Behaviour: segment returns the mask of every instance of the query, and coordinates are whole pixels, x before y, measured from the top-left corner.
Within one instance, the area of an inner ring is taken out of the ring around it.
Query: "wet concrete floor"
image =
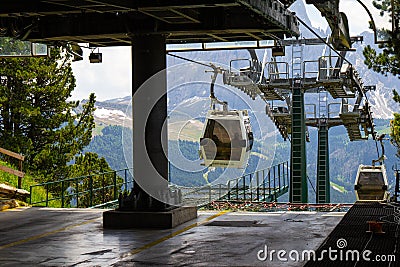
[[[102,228],[102,214],[104,210],[76,209],[24,208],[0,212],[0,266],[147,266],[152,265],[169,266],[302,266],[306,262],[291,260],[287,254],[280,257],[287,260],[279,260],[276,253],[272,255],[272,263],[268,257],[264,262],[257,258],[265,258],[265,245],[269,256],[272,250],[298,251],[300,255],[303,250],[316,250],[343,217],[344,213],[338,212],[323,213],[313,212],[272,212],[264,213],[200,211],[197,219],[186,223],[173,229],[162,230],[146,229],[114,230]]]

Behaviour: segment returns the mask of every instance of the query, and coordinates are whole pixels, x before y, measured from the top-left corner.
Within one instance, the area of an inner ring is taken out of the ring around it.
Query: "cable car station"
[[[79,43],[88,43],[92,50],[91,61],[99,64],[103,57],[93,49],[112,46],[132,46],[133,166],[134,187],[128,195],[121,195],[118,200],[119,208],[103,212],[95,209],[59,209],[33,208],[14,213],[5,211],[0,217],[8,226],[0,229],[3,234],[0,240],[0,265],[12,266],[24,264],[56,266],[67,265],[75,266],[176,265],[232,265],[265,266],[267,262],[259,260],[266,242],[275,249],[313,249],[319,253],[329,245],[334,248],[339,237],[348,238],[349,245],[358,247],[371,244],[378,247],[380,241],[374,237],[379,231],[370,230],[371,241],[365,240],[366,217],[378,221],[385,216],[398,216],[399,207],[388,209],[380,202],[388,201],[388,180],[384,163],[384,151],[382,142],[382,156],[371,165],[360,165],[354,185],[357,201],[347,213],[341,212],[346,205],[331,205],[329,165],[329,128],[341,125],[345,126],[350,141],[361,141],[370,138],[383,141],[376,136],[371,108],[366,96],[367,92],[376,88],[373,84],[365,85],[354,67],[346,58],[346,53],[352,53],[352,44],[364,41],[361,36],[350,37],[346,15],[339,11],[339,1],[305,1],[316,7],[327,20],[332,32],[330,40],[301,38],[300,25],[308,26],[287,8],[295,1],[289,0],[190,0],[186,1],[166,0],[162,1],[94,0],[2,0],[0,8],[0,37],[8,37],[33,43],[68,47],[70,53],[80,60]],[[205,187],[204,199],[213,191],[220,191],[220,203],[263,203],[264,207],[274,211],[264,213],[199,211],[197,206],[181,206],[183,193],[192,196],[200,192],[186,192],[169,186],[167,110],[167,53],[197,50],[206,51],[210,43],[227,43],[220,49],[235,49],[234,44],[241,41],[252,41],[257,46],[241,47],[249,51],[249,58],[231,59],[231,65],[226,70],[214,65],[210,91],[210,105],[199,142],[199,155],[205,168],[244,168],[249,160],[254,140],[250,110],[235,109],[213,92],[216,76],[221,73],[223,83],[233,90],[240,90],[252,100],[259,98],[265,103],[265,114],[273,123],[283,140],[290,142],[290,166],[285,163],[250,176],[249,180],[233,178],[225,185]],[[308,139],[308,127],[318,128],[318,147],[315,204],[309,204],[306,147]],[[304,46],[325,45],[324,53],[317,59],[304,60]],[[269,47],[272,56],[266,63],[258,59],[255,48],[267,48],[264,41],[274,41],[274,45]],[[388,248],[396,247],[399,236],[391,223],[384,230],[394,236],[386,240]],[[297,262],[292,266],[320,266],[326,262],[307,261]],[[289,203],[278,203],[277,198],[289,191]],[[201,48],[176,49],[192,43],[201,44]],[[318,102],[308,103],[305,97],[314,93]],[[31,55],[47,55],[38,47]],[[245,66],[239,69],[232,67],[240,60]],[[317,211],[328,206],[330,211],[325,214]],[[275,261],[273,266],[286,266],[284,262]],[[28,253],[26,258],[21,257],[19,248]],[[25,213],[29,215],[29,223],[23,223]],[[175,45],[173,49],[167,49],[167,45]]]

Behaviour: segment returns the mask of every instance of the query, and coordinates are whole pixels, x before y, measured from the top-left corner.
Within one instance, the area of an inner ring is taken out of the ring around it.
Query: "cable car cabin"
[[[384,201],[389,198],[388,185],[386,170],[384,165],[374,166],[360,165],[357,174],[355,184],[355,189],[357,201]]]
[[[247,163],[253,143],[253,135],[247,110],[237,110],[225,111],[209,110],[206,119],[203,130],[202,138],[200,140],[200,156],[204,161],[202,165],[213,167],[221,167],[244,168]]]

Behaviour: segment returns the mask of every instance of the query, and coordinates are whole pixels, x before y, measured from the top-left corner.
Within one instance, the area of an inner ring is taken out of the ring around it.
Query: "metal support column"
[[[168,170],[167,147],[167,124],[165,123],[167,116],[167,96],[166,71],[166,50],[165,37],[161,35],[144,35],[140,36],[135,36],[132,41],[133,83],[132,89],[133,97],[133,163],[135,184],[131,196],[135,204],[133,209],[142,210],[163,210],[166,206],[164,202],[158,200],[168,189]]]
[[[289,201],[293,203],[307,203],[308,201],[307,174],[306,176],[306,134],[304,110],[304,93],[302,90],[302,82],[301,78],[294,79],[292,98],[292,124],[291,147],[291,171],[290,190]]]
[[[318,148],[317,171],[317,192],[316,199],[317,203],[330,203],[330,187],[329,164],[329,152],[328,133],[328,129],[327,122],[326,118],[320,118],[318,133]]]

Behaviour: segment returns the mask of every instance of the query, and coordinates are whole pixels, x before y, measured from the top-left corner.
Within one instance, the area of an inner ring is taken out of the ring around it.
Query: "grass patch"
[[[336,190],[342,193],[346,193],[347,191],[344,187],[337,184],[331,181],[330,184],[330,186],[334,188]]]
[[[92,132],[93,137],[94,136],[98,136],[102,135],[102,130],[107,126],[103,124],[100,124],[96,123],[95,127]]]
[[[17,187],[18,183],[18,177],[14,175],[6,173],[7,172],[0,171],[0,183],[2,183],[15,187]],[[35,187],[33,188],[32,197],[32,203],[38,202],[47,200],[46,199],[46,192],[45,188],[41,187]],[[22,189],[26,190],[26,191],[30,192],[30,187],[34,185],[38,184],[34,177],[29,174],[26,174],[22,179]],[[49,202],[49,207],[60,207],[61,205],[61,201],[59,200],[54,200]],[[11,165],[0,160],[0,164],[5,166],[12,167]],[[52,199],[53,197],[51,193],[50,192],[47,198]],[[41,203],[40,206],[45,206],[45,203]],[[19,206],[23,206],[22,204]]]

